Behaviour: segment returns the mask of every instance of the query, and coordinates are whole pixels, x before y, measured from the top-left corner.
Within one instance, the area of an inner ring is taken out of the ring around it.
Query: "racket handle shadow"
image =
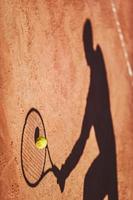
[[[62,193],[64,191],[65,183],[65,177],[63,175],[62,170],[59,170],[57,166],[53,164],[53,162],[51,158],[50,153],[48,146],[46,147],[47,149],[50,161],[52,167],[46,171],[45,170],[45,174],[50,173],[48,172],[53,172],[53,173],[57,179],[57,183],[59,186]]]
[[[64,176],[62,176],[61,170],[59,170],[54,164],[52,167],[53,173],[57,179],[57,183],[59,186],[62,193],[64,190],[65,184],[65,180]]]
[[[53,170],[54,169],[50,168],[48,169],[43,173],[43,177],[47,175],[49,172],[53,172]]]

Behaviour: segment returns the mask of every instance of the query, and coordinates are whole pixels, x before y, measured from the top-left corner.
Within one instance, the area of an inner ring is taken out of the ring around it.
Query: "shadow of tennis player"
[[[109,200],[118,200],[117,182],[116,161],[116,150],[114,132],[111,115],[109,95],[109,91],[107,77],[104,60],[101,48],[98,44],[96,48],[97,49],[93,49],[93,41],[92,28],[90,20],[86,20],[84,26],[83,35],[83,39],[85,54],[86,59],[88,67],[90,67],[90,85],[86,102],[86,107],[81,129],[81,133],[72,150],[61,169],[58,175],[58,182],[63,192],[65,185],[65,181],[76,166],[82,154],[85,147],[86,142],[89,137],[91,127],[93,126],[95,131],[96,138],[100,153],[97,157],[93,162],[87,172],[84,181],[84,185],[83,200],[103,200],[106,195],[108,195]]]

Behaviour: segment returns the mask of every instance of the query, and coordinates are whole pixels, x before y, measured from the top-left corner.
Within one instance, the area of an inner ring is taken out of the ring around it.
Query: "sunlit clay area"
[[[0,0],[0,200],[133,200],[133,37],[132,32],[133,10],[133,1],[129,0],[124,1],[120,0]]]

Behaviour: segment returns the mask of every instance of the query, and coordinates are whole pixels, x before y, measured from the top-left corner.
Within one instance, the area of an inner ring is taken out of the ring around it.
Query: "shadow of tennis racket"
[[[59,170],[53,163],[51,158],[49,149],[48,144],[46,148],[42,149],[41,150],[36,148],[35,144],[36,140],[39,136],[44,136],[47,140],[46,132],[44,124],[42,117],[40,113],[37,109],[33,108],[31,108],[27,114],[25,120],[23,128],[21,144],[21,163],[23,175],[26,182],[30,187],[36,187],[40,182],[49,172],[53,172],[53,173],[57,178],[58,179],[59,174]],[[48,158],[51,166],[49,168],[45,167],[47,156]],[[59,186],[61,185],[58,182]]]

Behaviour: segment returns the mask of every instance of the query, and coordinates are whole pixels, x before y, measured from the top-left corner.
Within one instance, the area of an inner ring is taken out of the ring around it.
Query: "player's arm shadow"
[[[58,181],[63,192],[65,185],[65,181],[78,163],[83,153],[87,139],[89,138],[90,130],[92,126],[94,127],[96,138],[100,153],[97,157],[93,162],[87,172],[84,181],[84,186],[83,199],[86,200],[90,199],[93,200],[102,200],[107,194],[109,199],[110,200],[118,200],[117,182],[116,161],[116,149],[114,132],[110,108],[109,91],[107,77],[104,60],[101,49],[99,45],[97,45],[96,50],[93,47],[93,41],[92,28],[90,20],[86,20],[83,31],[83,41],[86,61],[88,66],[90,69],[90,85],[88,89],[88,94],[86,102],[86,107],[81,129],[81,133],[72,150],[61,169],[58,175]]]

